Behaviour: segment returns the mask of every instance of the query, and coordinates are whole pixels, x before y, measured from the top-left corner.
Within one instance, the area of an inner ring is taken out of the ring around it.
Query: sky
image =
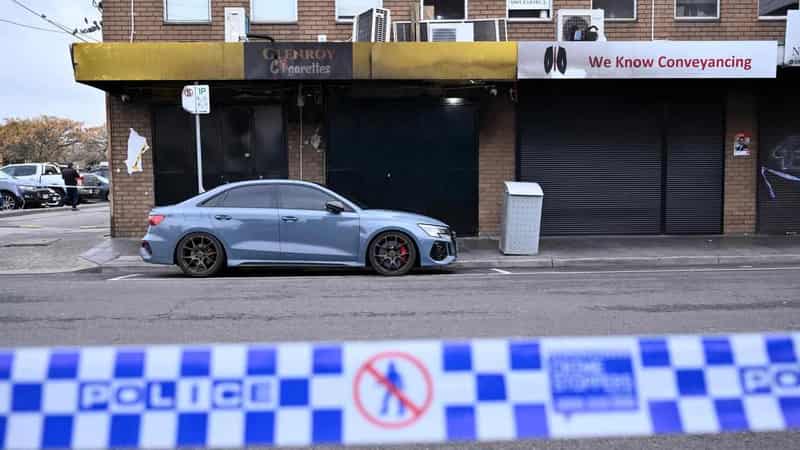
[[[4,58],[0,66],[0,120],[13,117],[24,118],[47,115],[64,117],[83,122],[89,127],[105,123],[104,95],[102,91],[75,82],[71,65],[69,45],[77,40],[66,33],[57,33],[24,28],[4,21],[11,21],[37,27],[56,30],[52,25],[18,6],[11,0],[0,0],[0,49]],[[100,14],[92,5],[92,0],[20,0],[23,4],[70,28],[85,27],[84,18],[100,21]],[[91,34],[96,40],[101,40],[101,32]]]

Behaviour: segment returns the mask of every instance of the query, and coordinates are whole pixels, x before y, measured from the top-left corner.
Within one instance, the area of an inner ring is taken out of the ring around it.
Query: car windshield
[[[5,180],[13,179],[13,177],[12,177],[6,173],[1,170],[0,171],[0,179],[7,179]]]

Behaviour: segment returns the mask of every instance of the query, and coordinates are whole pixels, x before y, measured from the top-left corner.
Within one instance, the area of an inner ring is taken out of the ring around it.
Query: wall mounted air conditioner
[[[474,41],[478,42],[481,41],[507,41],[507,23],[505,19],[479,19],[471,21],[474,25]]]
[[[604,26],[604,10],[600,9],[559,9],[558,14],[556,36],[557,41],[605,41]]]
[[[224,7],[225,27],[225,42],[239,42],[246,41],[249,30],[249,18],[244,7]]]
[[[389,42],[391,35],[391,29],[390,10],[381,8],[372,8],[354,17],[352,41],[357,42]]]
[[[474,42],[474,30],[475,28],[473,23],[428,23],[428,30],[427,37],[430,42]]]

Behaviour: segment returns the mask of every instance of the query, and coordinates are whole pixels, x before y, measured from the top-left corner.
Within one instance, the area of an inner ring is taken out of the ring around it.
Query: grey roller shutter
[[[659,234],[662,228],[662,135],[660,125],[661,107],[648,100],[648,95],[572,96],[561,92],[550,95],[530,95],[519,98],[519,133],[518,176],[521,181],[539,182],[544,191],[542,231],[545,235],[604,234]]]
[[[723,107],[721,102],[706,103],[688,102],[686,103],[673,103],[668,106],[666,137],[667,150],[666,159],[665,220],[665,232],[671,234],[716,234],[721,232],[724,141]]]
[[[758,148],[760,167],[768,168],[795,177],[800,177],[800,115],[797,111],[797,106],[800,102],[800,96],[791,94],[785,89],[761,99],[759,107],[759,137]],[[800,233],[800,182],[787,180],[768,172],[762,175],[759,170],[758,189],[758,228],[760,232],[780,234],[787,233]],[[771,197],[767,182],[771,185],[775,198]]]

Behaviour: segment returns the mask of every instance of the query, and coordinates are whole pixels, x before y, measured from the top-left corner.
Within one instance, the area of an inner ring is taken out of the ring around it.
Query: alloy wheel
[[[0,203],[0,210],[12,210],[18,208],[17,200],[13,194],[5,192],[0,193],[0,197],[2,197],[2,201]]]
[[[192,236],[185,240],[181,248],[181,252],[180,257],[182,262],[181,266],[191,275],[207,275],[214,271],[221,255],[216,242],[209,237],[202,235]]]
[[[371,259],[376,268],[380,272],[386,275],[402,274],[408,272],[414,263],[415,253],[414,246],[407,236],[399,233],[385,233],[377,238],[373,244],[371,249],[372,255]]]

